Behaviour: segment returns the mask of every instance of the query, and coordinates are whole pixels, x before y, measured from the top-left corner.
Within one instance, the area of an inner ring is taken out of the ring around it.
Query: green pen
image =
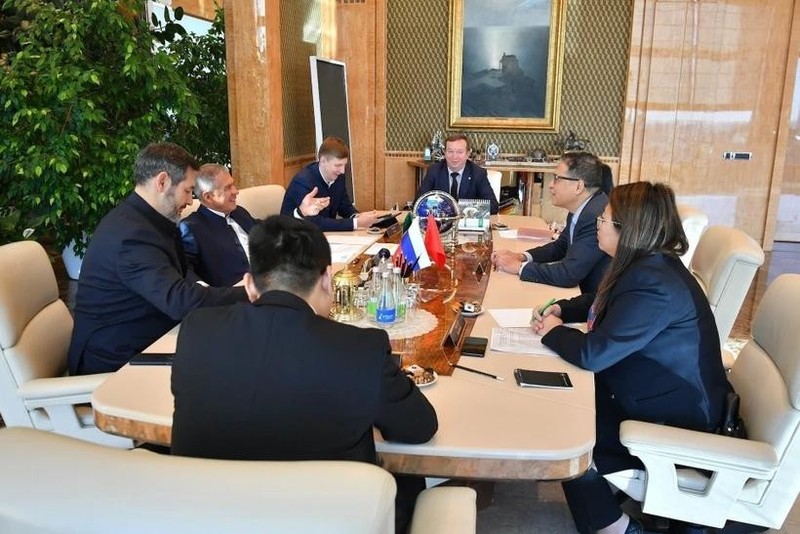
[[[547,308],[551,306],[556,303],[556,298],[551,298],[549,301],[539,308],[539,315],[543,315]]]

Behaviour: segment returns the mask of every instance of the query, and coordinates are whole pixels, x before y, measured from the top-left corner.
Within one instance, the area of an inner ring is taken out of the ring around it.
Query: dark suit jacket
[[[180,224],[181,237],[189,265],[201,279],[212,286],[232,286],[241,280],[244,274],[249,271],[249,264],[246,253],[234,231],[225,219],[201,205],[198,210],[187,217]],[[230,217],[241,226],[247,234],[257,221],[243,207],[239,206],[230,213]]]
[[[575,227],[572,245],[569,241],[569,230],[573,217],[572,212],[568,215],[565,228],[557,240],[547,244],[527,251],[533,259],[521,270],[520,280],[542,283],[562,287],[580,286],[581,292],[596,292],[611,258],[598,248],[596,225],[596,217],[601,215],[608,201],[608,197],[598,190],[588,202],[581,212]]]
[[[294,210],[299,207],[303,199],[314,187],[318,188],[318,197],[330,197],[330,204],[316,216],[304,218],[315,223],[324,231],[352,231],[354,227],[351,218],[358,212],[354,207],[347,193],[344,176],[340,177],[329,187],[320,174],[318,162],[314,162],[306,166],[293,178],[286,191],[281,208],[281,215],[293,216]]]
[[[716,324],[705,294],[678,258],[657,254],[639,259],[630,266],[610,291],[605,313],[595,320],[592,331],[587,334],[565,326],[556,327],[541,339],[543,343],[557,352],[567,361],[595,373],[596,385],[597,438],[594,459],[601,474],[641,466],[619,442],[619,423],[627,418],[704,431],[714,430],[721,421],[724,398],[730,388],[722,364]],[[559,302],[564,322],[584,321],[595,295],[586,294],[574,299]]]
[[[382,330],[357,328],[320,317],[300,298],[284,291],[269,291],[255,303],[197,310],[189,315],[181,326],[172,373],[172,390],[175,400],[172,437],[172,454],[223,459],[282,460],[334,459],[376,462],[372,425],[388,440],[417,444],[429,440],[437,430],[437,417],[428,400],[394,363],[387,334]]]
[[[498,201],[488,179],[486,170],[470,161],[466,161],[459,186],[459,198],[468,199],[480,199],[489,200],[491,204],[491,213],[495,215],[498,211]],[[451,180],[446,161],[442,160],[430,166],[419,188],[417,197],[432,190],[441,190],[449,193]]]
[[[243,288],[205,288],[195,283],[198,277],[187,268],[177,226],[157,212],[137,194],[133,193],[104,217],[93,234],[83,261],[76,297],[74,316],[75,321],[68,357],[70,374],[90,374],[117,370],[133,356],[151,344],[177,324],[189,311],[198,307],[225,304],[248,299]]]

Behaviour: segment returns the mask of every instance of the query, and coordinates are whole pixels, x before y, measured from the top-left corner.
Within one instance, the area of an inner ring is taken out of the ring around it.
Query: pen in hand
[[[534,308],[532,312],[531,320],[531,324],[538,318],[542,318],[546,310],[551,306],[556,303],[556,298],[551,298],[548,302],[538,308]]]

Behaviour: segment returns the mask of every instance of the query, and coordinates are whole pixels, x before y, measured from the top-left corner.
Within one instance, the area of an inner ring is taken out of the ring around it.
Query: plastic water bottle
[[[378,299],[376,317],[376,321],[379,325],[386,326],[394,324],[396,320],[396,301],[393,287],[392,286],[389,271],[382,274],[380,293]]]
[[[368,283],[366,312],[368,317],[372,319],[376,319],[377,306],[380,290],[381,279],[379,267],[372,267],[371,277]]]

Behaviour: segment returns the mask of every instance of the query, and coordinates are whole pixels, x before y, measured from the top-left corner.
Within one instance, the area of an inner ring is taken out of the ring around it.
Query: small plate
[[[420,388],[430,386],[438,381],[438,374],[432,369],[426,369],[416,364],[412,364],[402,368],[403,372]],[[426,371],[430,371],[432,378],[425,376]]]
[[[456,307],[456,309],[463,317],[475,317],[481,315],[484,311],[480,304],[475,303],[471,303],[475,307],[474,311],[464,311],[464,302],[460,302]]]
[[[368,235],[369,234],[376,235],[383,234],[384,232],[384,230],[380,228],[372,228],[372,227],[367,230]]]

